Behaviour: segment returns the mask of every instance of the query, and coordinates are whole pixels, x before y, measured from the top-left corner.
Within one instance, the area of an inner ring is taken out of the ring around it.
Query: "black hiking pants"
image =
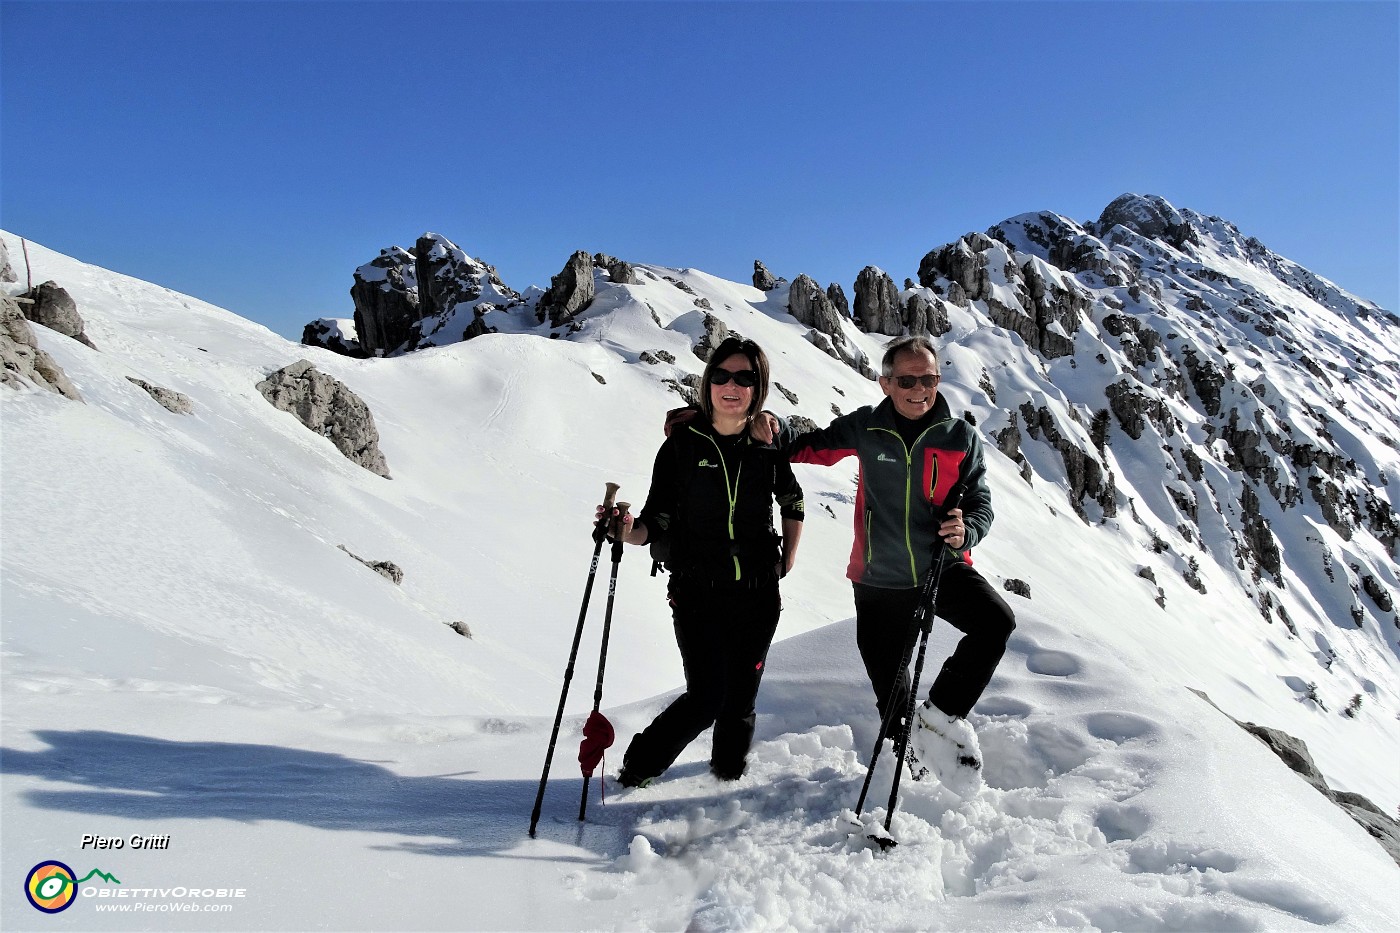
[[[960,562],[944,564],[935,612],[964,634],[951,656],[947,658],[928,693],[932,704],[949,716],[965,717],[972,709],[992,677],[1015,627],[1013,611],[987,580],[971,566]],[[884,717],[892,685],[897,685],[894,699],[897,717],[907,706],[910,681],[908,669],[898,669],[906,646],[914,644],[918,634],[911,626],[922,588],[886,589],[854,583],[858,647],[873,688],[880,713]],[[898,739],[898,722],[890,731]]]
[[[714,587],[708,581],[673,576],[668,590],[677,642],[683,660],[686,690],[631,741],[624,758],[624,768],[639,778],[656,777],[670,766],[690,742],[713,723],[714,731],[711,767],[717,774],[737,777],[742,772],[755,729],[755,701],[769,649],[778,623],[781,606],[777,578],[750,588]]]

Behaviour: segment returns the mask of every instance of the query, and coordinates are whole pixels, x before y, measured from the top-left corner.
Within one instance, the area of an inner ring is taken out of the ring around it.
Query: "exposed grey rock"
[[[1277,581],[1280,577],[1282,560],[1278,543],[1272,532],[1269,521],[1260,514],[1260,500],[1249,483],[1243,485],[1240,501],[1243,525],[1242,534],[1244,555],[1254,566],[1253,577],[1257,582],[1261,570],[1270,573]]]
[[[683,375],[679,380],[673,379],[666,379],[662,381],[669,388],[679,394],[686,404],[690,406],[698,406],[700,399],[699,391],[702,384],[702,377],[697,374],[688,374]]]
[[[626,285],[640,284],[634,269],[630,263],[620,260],[614,259],[606,268],[613,284]]]
[[[865,332],[894,336],[902,335],[904,328],[903,315],[896,286],[891,276],[874,266],[867,266],[859,274],[854,285],[854,315],[856,322]]]
[[[303,345],[320,347],[351,358],[365,358],[367,355],[362,348],[358,340],[346,336],[336,319],[320,318],[305,325],[301,341]]]
[[[35,322],[70,337],[91,348],[97,349],[84,332],[85,324],[71,295],[54,281],[46,281],[26,295],[34,302],[28,305],[20,305],[26,317]]]
[[[523,297],[502,282],[493,266],[472,257],[445,236],[429,232],[418,238],[411,252],[396,246],[382,250],[377,258],[357,269],[351,293],[355,306],[356,333],[366,356],[382,355],[442,342],[442,338],[427,340],[451,323],[454,340],[459,327],[463,340],[493,330],[480,319],[490,309],[504,310],[523,303]],[[463,317],[457,319],[459,306]]]
[[[470,628],[465,622],[459,620],[451,623],[444,623],[455,632],[460,635],[467,638],[473,638],[473,634]]]
[[[397,585],[401,584],[403,577],[403,570],[391,561],[370,561],[355,554],[343,545],[337,545],[340,549],[359,562]]]
[[[1070,489],[1069,496],[1071,506],[1081,518],[1087,518],[1081,501],[1088,496],[1099,504],[1105,517],[1114,517],[1117,513],[1116,484],[1112,473],[1104,469],[1096,457],[1082,450],[1060,432],[1052,413],[1044,406],[1037,408],[1027,401],[1020,406],[1020,412],[1026,423],[1026,431],[1036,440],[1044,433],[1045,441],[1060,452]]]
[[[1157,349],[1162,345],[1161,335],[1140,320],[1130,315],[1111,313],[1104,317],[1102,323],[1105,330],[1118,337],[1125,356],[1136,366],[1143,366],[1155,357]]]
[[[191,399],[182,393],[162,387],[132,376],[127,376],[128,380],[145,390],[155,401],[171,412],[177,414],[191,414],[193,410],[193,404]]]
[[[905,310],[904,319],[905,330],[912,335],[942,336],[951,330],[948,313],[942,301],[936,298],[931,300],[919,291],[911,295]]]
[[[705,313],[703,322],[705,332],[692,350],[697,357],[703,361],[708,362],[710,356],[715,348],[733,333],[724,322],[712,314]]]
[[[779,282],[760,260],[755,260],[752,279],[754,287],[766,292],[778,288]]]
[[[602,269],[608,269],[614,264],[618,262],[617,258],[608,254],[599,252],[594,254],[592,258],[593,265]]]
[[[17,276],[11,264],[8,249],[3,240],[0,240],[0,282],[8,283],[17,281]]]
[[[553,327],[562,326],[584,311],[596,296],[592,271],[592,260],[587,252],[580,250],[573,254],[559,274],[552,277],[550,288],[540,300],[536,311],[542,321],[547,317]]]
[[[781,383],[774,381],[773,386],[788,402],[794,406],[799,405],[799,399],[797,395],[786,388]]]
[[[841,329],[841,317],[836,307],[821,288],[808,275],[800,274],[792,283],[788,296],[788,310],[799,322],[824,334],[832,336],[834,341],[840,335],[839,343],[844,343],[845,339]]]
[[[1109,407],[1122,430],[1134,440],[1140,439],[1149,420],[1164,437],[1172,437],[1176,432],[1175,421],[1167,404],[1161,398],[1148,394],[1141,386],[1124,379],[1105,387],[1105,393],[1109,401]]]
[[[1008,578],[1003,583],[1004,590],[1027,599],[1031,599],[1031,590],[1029,584],[1024,581],[1013,578]]]
[[[1388,613],[1394,612],[1395,606],[1392,596],[1383,584],[1378,581],[1373,575],[1367,574],[1362,576],[1361,584],[1364,591],[1381,611]]]
[[[1369,833],[1394,861],[1400,864],[1400,823],[1383,811],[1367,798],[1359,794],[1331,789],[1312,759],[1305,742],[1280,730],[1236,719],[1223,711],[1203,691],[1187,688],[1259,740],[1305,781],[1340,807]]]
[[[1025,263],[1021,269],[1034,311],[1037,334],[1037,346],[1046,358],[1051,359],[1072,354],[1074,349],[1074,336],[1079,330],[1093,302],[1089,293],[1069,280],[1056,281],[1043,274],[1044,267],[1033,260]]]
[[[73,400],[82,401],[81,395],[63,370],[48,353],[39,348],[32,326],[21,311],[21,306],[9,296],[0,296],[0,360],[3,364],[3,373],[0,377],[0,382],[14,389],[32,385],[51,391]]]
[[[1021,474],[1028,484],[1032,483],[1033,472],[1030,463],[1020,450],[1021,432],[1019,426],[1019,414],[1013,410],[1008,412],[1009,421],[1006,427],[997,432],[993,436],[996,448],[1013,461],[1019,465]]]
[[[1092,225],[1092,231],[1102,238],[1115,226],[1122,226],[1145,237],[1165,242],[1180,250],[1186,243],[1198,243],[1200,239],[1185,217],[1167,201],[1157,196],[1144,196],[1129,193],[1119,196],[1105,208],[1096,224]]]
[[[421,318],[415,256],[397,245],[380,251],[380,256],[356,269],[350,294],[353,302],[356,332],[363,352],[368,356],[385,355],[405,346],[416,334],[414,326]]]
[[[1226,376],[1223,370],[1211,360],[1200,358],[1192,347],[1187,347],[1183,352],[1184,364],[1194,389],[1207,415],[1216,416],[1220,413],[1221,390],[1226,380]]]
[[[851,308],[843,289],[839,283],[833,282],[828,285],[826,293],[828,298],[843,318],[851,318]]]
[[[361,399],[341,382],[317,370],[309,361],[301,360],[269,375],[256,387],[274,407],[293,414],[308,428],[330,440],[342,454],[355,463],[379,475],[390,478],[386,461],[378,446],[379,437],[372,413]]]
[[[799,435],[812,432],[819,430],[819,426],[812,420],[801,415],[793,415],[787,419],[790,427]]]

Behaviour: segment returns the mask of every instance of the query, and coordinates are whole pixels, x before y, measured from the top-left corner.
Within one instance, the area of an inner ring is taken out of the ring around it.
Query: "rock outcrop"
[[[407,347],[416,334],[415,326],[421,318],[415,256],[399,246],[380,250],[380,256],[355,269],[351,295],[354,306],[355,331],[366,356],[381,356]]]
[[[97,349],[85,333],[85,324],[71,295],[54,281],[46,281],[31,291],[27,296],[34,303],[21,307],[30,320],[70,337],[91,348]]]
[[[17,281],[17,276],[11,264],[8,249],[3,240],[0,240],[0,282],[9,283]]]
[[[341,319],[320,318],[305,325],[301,341],[303,345],[320,347],[351,358],[363,358],[367,356],[356,337],[353,321]]]
[[[355,333],[364,356],[380,356],[463,339],[491,331],[483,319],[489,311],[504,311],[523,303],[522,296],[502,283],[493,266],[472,257],[445,236],[429,232],[419,237],[411,252],[396,246],[381,250],[379,257],[356,269],[351,294],[355,309]]]
[[[760,260],[755,260],[752,280],[754,287],[762,291],[770,291],[779,287],[779,281],[766,267]]]
[[[273,406],[296,416],[306,427],[330,440],[347,459],[379,475],[390,478],[388,466],[378,444],[379,437],[372,413],[362,400],[341,382],[319,371],[309,361],[301,360],[271,374],[256,387]]]
[[[158,403],[172,413],[185,415],[193,413],[193,404],[191,399],[182,393],[150,383],[137,377],[127,376],[128,380],[143,389]]]
[[[32,326],[21,310],[20,304],[8,296],[0,296],[0,363],[4,364],[0,382],[14,389],[33,386],[51,391],[73,400],[82,401],[80,393],[63,370],[48,353],[39,348]]]
[[[539,321],[549,320],[551,326],[558,327],[568,323],[590,305],[595,296],[595,286],[593,276],[593,258],[585,251],[575,251],[566,263],[560,273],[552,277],[550,287],[540,300],[536,310]]]
[[[892,278],[878,267],[867,266],[858,274],[854,287],[854,319],[864,332],[898,337],[904,330],[903,312],[899,300],[899,292]]]

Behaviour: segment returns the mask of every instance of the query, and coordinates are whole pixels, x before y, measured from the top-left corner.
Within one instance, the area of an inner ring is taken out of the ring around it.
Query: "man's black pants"
[[[928,694],[934,706],[951,716],[964,717],[970,712],[991,679],[1015,627],[1014,614],[1000,594],[972,566],[961,562],[945,564],[940,581],[936,613],[964,634],[952,655],[945,661]],[[910,683],[908,669],[898,669],[906,647],[918,636],[910,626],[922,589],[888,589],[854,583],[858,647],[873,688],[880,713],[884,717],[892,685],[897,685],[894,701],[898,717],[907,706]]]
[[[737,776],[742,771],[755,729],[755,700],[781,609],[777,578],[753,588],[713,587],[706,581],[673,576],[669,588],[674,628],[684,667],[686,690],[631,741],[624,758],[624,768],[639,778],[655,777],[667,769],[691,741],[713,723],[714,731],[711,766],[717,773]]]

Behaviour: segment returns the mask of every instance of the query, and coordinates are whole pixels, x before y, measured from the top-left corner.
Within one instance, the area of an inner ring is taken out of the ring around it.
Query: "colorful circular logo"
[[[25,893],[30,904],[38,910],[48,913],[57,913],[69,907],[76,898],[78,886],[74,871],[64,863],[51,860],[36,865],[29,873],[25,882]]]

